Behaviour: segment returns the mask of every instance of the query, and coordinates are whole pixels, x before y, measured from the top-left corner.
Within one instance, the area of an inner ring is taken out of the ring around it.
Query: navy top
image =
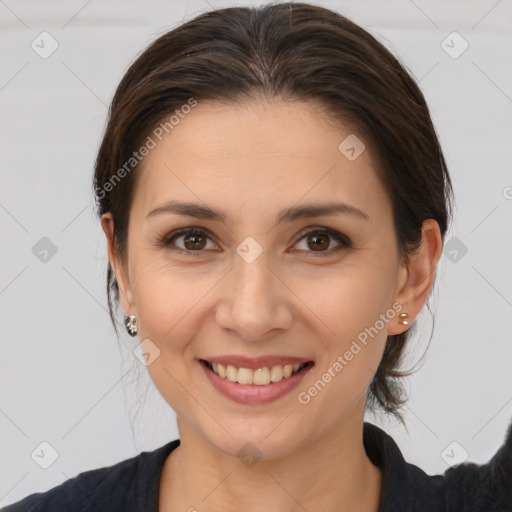
[[[394,440],[384,431],[375,425],[365,422],[363,430],[364,447],[371,461],[380,468],[383,476],[379,512],[512,512],[512,423],[509,427],[505,442],[489,462],[481,465],[466,463],[447,469],[443,475],[430,476],[415,465],[406,462]],[[153,451],[143,452],[136,456],[111,466],[84,472],[45,492],[32,494],[18,502],[3,508],[0,512],[110,512],[116,511],[137,512],[158,512],[160,474],[167,457],[180,443],[179,438]]]

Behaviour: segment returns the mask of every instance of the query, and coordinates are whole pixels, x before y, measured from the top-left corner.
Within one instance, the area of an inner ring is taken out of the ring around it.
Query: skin
[[[430,293],[442,247],[441,233],[435,220],[424,221],[422,245],[406,265],[400,260],[393,223],[391,202],[375,172],[375,162],[369,146],[355,161],[349,161],[337,148],[351,131],[342,126],[336,129],[309,103],[258,100],[236,105],[201,102],[143,159],[130,213],[127,261],[119,259],[112,236],[113,222],[109,212],[102,219],[110,261],[120,286],[120,302],[125,313],[137,315],[140,340],[150,339],[161,353],[147,369],[159,392],[176,413],[181,445],[167,458],[161,478],[160,510],[285,511],[342,510],[377,511],[381,489],[381,472],[365,455],[362,434],[367,389],[382,357],[387,335],[404,332],[397,315],[306,405],[299,402],[297,394],[308,389],[351,346],[352,340],[398,302],[414,321]],[[197,359],[227,354],[299,356],[316,362],[297,389],[269,404],[239,404],[221,395],[209,382]],[[364,211],[368,219],[344,212],[278,224],[276,218],[281,209],[307,203],[343,202]],[[189,201],[207,205],[226,214],[225,222],[168,214],[146,218],[148,212],[170,200]],[[166,247],[157,241],[175,229],[195,226],[211,231],[199,251],[182,236]],[[236,247],[249,235],[263,247],[263,253],[251,264],[236,254]],[[345,247],[333,237],[322,238],[319,249],[306,235],[324,226],[348,236],[352,247]],[[261,452],[261,459],[250,468],[241,463],[236,453],[249,441]]]

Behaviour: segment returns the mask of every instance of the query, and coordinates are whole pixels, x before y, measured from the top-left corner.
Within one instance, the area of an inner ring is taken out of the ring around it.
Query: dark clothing
[[[364,447],[371,461],[380,468],[383,476],[379,512],[512,512],[512,424],[509,428],[505,442],[489,462],[482,465],[467,463],[447,469],[443,475],[430,476],[416,466],[405,461],[397,445],[389,435],[377,426],[365,422],[363,432]],[[175,440],[153,451],[145,452],[111,466],[84,472],[45,492],[33,494],[16,503],[3,508],[1,512],[158,512],[159,485],[161,470],[168,455],[180,444],[180,440]]]

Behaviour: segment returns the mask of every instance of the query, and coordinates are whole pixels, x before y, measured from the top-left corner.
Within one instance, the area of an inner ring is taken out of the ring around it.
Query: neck
[[[283,457],[272,459],[261,459],[252,465],[243,463],[239,458],[228,455],[220,451],[194,429],[180,425],[180,446],[171,453],[164,466],[160,484],[160,512],[189,511],[205,509],[228,512],[242,510],[249,512],[265,510],[278,510],[285,512],[320,510],[327,512],[341,511],[378,512],[381,487],[381,471],[371,463],[364,449],[362,434],[364,411],[355,421],[348,422],[332,436],[324,436]]]
[[[194,429],[180,425],[180,446],[171,453],[166,462],[162,472],[160,492],[160,511],[165,512],[202,510],[245,511],[278,510],[286,512],[321,510],[327,512],[342,511],[377,512],[381,489],[381,474],[379,469],[372,464],[365,452],[362,437],[364,410],[362,415],[357,415],[359,421],[349,421],[332,436],[324,436],[283,457],[272,459],[260,459],[253,465],[245,465],[239,459],[219,451]]]

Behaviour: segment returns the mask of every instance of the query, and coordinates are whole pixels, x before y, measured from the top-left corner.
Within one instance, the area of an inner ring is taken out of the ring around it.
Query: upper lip
[[[270,367],[277,365],[300,364],[312,361],[311,359],[288,356],[263,356],[256,358],[249,358],[244,356],[230,355],[226,355],[222,356],[218,356],[202,358],[207,361],[214,363],[219,363],[225,365],[231,365],[238,368],[244,368],[253,369],[253,370],[265,367]]]

